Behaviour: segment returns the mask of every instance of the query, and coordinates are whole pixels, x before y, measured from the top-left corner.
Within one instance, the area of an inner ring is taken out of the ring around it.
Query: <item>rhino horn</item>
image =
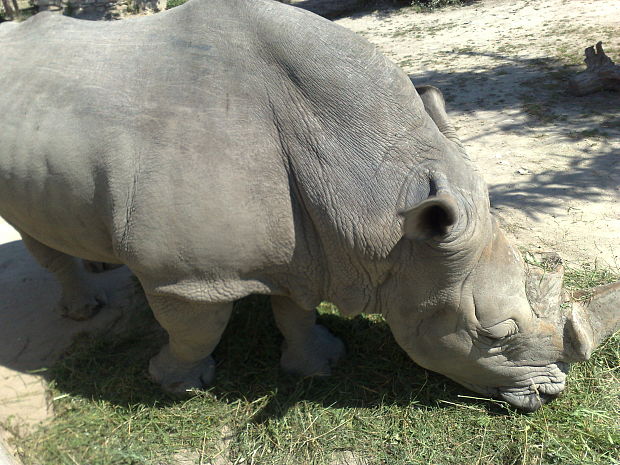
[[[573,294],[573,299],[579,300],[573,303],[567,317],[564,334],[565,338],[565,348],[564,361],[586,361],[599,344],[606,338],[620,329],[620,281],[597,287],[588,293]]]
[[[525,256],[528,260],[526,263],[526,294],[532,309],[537,316],[547,318],[555,321],[560,318],[560,307],[563,297],[563,290],[562,286],[564,274],[564,268],[563,263],[559,255],[553,252],[543,252],[539,253],[529,253]]]

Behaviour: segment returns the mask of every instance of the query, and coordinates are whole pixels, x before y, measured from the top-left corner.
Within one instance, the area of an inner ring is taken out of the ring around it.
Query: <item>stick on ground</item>
[[[568,85],[570,92],[578,96],[582,96],[603,90],[620,90],[620,68],[605,54],[602,45],[600,41],[595,46],[591,46],[585,49],[585,56],[586,70],[571,78]]]

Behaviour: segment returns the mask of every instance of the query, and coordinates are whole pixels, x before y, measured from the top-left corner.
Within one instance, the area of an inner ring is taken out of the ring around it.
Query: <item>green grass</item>
[[[147,362],[166,338],[155,326],[145,306],[135,330],[121,337],[84,337],[77,341],[61,362],[51,369],[53,407],[57,416],[49,423],[17,441],[25,464],[84,465],[176,464],[172,457],[179,454],[193,459],[186,463],[207,464],[214,457],[226,458],[230,463],[281,464],[342,464],[335,458],[349,452],[371,464],[617,464],[620,459],[620,333],[606,342],[589,362],[573,366],[566,395],[533,414],[521,414],[500,401],[484,400],[443,377],[417,367],[397,346],[382,318],[372,314],[349,319],[340,318],[333,307],[325,303],[320,310],[320,321],[346,342],[349,354],[330,378],[299,379],[282,373],[278,368],[281,339],[271,317],[267,297],[252,297],[237,303],[231,322],[215,354],[219,366],[214,388],[185,400],[168,397],[147,379]],[[585,288],[619,278],[612,273],[588,267],[567,272],[566,283],[569,288]]]
[[[166,7],[166,9],[170,9],[181,5],[185,3],[186,3],[187,0],[167,0]]]
[[[402,1],[398,3],[406,3],[415,8],[419,11],[427,11],[445,7],[450,6],[462,5],[467,2],[461,0],[411,0],[407,1]]]

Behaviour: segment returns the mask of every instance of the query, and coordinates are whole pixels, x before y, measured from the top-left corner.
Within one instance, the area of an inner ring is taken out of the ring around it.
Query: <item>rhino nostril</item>
[[[558,368],[562,373],[567,374],[568,374],[570,366],[570,364],[565,362],[560,361],[559,360],[556,364]]]

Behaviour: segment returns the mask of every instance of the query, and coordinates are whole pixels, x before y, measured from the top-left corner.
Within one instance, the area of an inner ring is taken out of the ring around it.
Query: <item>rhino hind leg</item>
[[[63,253],[49,247],[20,231],[23,242],[28,250],[38,263],[53,274],[61,286],[61,297],[56,307],[56,311],[63,316],[79,321],[86,320],[92,317],[107,304],[107,298],[104,290],[96,284],[94,280],[85,272],[80,259]]]
[[[215,304],[183,300],[177,297],[146,295],[156,318],[169,335],[169,341],[156,356],[151,359],[149,366],[149,373],[153,381],[160,384],[165,391],[177,395],[183,395],[194,389],[202,389],[213,382],[215,370],[215,364],[211,355],[219,341],[232,312],[232,303],[219,303]]]
[[[276,324],[284,337],[283,350],[281,358],[281,366],[285,371],[302,376],[326,376],[331,374],[331,368],[345,353],[344,345],[341,340],[334,336],[323,326],[316,324],[316,312],[303,309],[286,297],[278,296],[271,296],[271,302]]]

